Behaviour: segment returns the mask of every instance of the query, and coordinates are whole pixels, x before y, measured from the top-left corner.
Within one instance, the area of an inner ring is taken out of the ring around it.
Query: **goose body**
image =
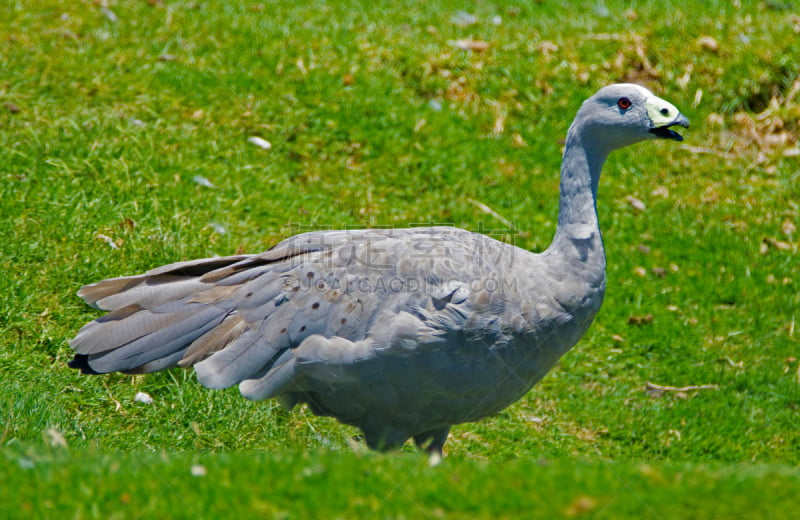
[[[194,366],[200,382],[211,389],[237,385],[248,399],[278,398],[287,408],[305,402],[315,414],[329,415],[361,429],[370,448],[391,449],[411,438],[439,456],[451,426],[496,413],[522,397],[584,334],[602,304],[605,288],[605,257],[596,212],[597,183],[604,161],[612,150],[649,138],[682,139],[669,127],[689,124],[675,107],[635,84],[606,86],[583,104],[568,132],[562,167],[558,226],[553,243],[538,255],[484,235],[450,227],[321,231],[294,236],[259,254],[197,260],[166,265],[140,275],[106,280],[82,288],[78,293],[88,303],[109,313],[84,326],[70,343],[76,354],[70,366],[92,374],[112,372],[145,373],[176,366]]]

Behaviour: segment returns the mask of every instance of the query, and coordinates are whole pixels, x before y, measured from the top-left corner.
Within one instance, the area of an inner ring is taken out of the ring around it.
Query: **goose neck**
[[[585,239],[594,234],[599,239],[599,230],[596,205],[599,177],[608,153],[600,147],[585,138],[579,128],[573,126],[568,133],[561,169],[559,214],[556,237]]]

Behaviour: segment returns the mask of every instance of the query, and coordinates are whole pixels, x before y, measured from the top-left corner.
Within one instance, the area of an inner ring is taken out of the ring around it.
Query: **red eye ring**
[[[621,97],[618,101],[617,103],[620,109],[626,110],[630,108],[632,104],[632,102],[626,97]]]

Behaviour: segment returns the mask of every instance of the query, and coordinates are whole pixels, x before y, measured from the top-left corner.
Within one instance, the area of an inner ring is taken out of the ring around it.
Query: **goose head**
[[[682,141],[683,137],[672,128],[677,127],[689,128],[689,121],[674,105],[655,95],[647,89],[638,85],[624,83],[606,86],[584,102],[579,111],[573,124],[574,129],[582,133],[584,144],[588,144],[587,140],[602,148],[607,152],[647,139],[663,139]]]

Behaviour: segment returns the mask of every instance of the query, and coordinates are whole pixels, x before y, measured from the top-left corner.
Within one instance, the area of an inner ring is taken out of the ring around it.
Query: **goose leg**
[[[443,453],[443,448],[450,430],[450,426],[444,428],[429,430],[413,436],[414,441],[417,447],[426,451],[429,455],[429,466],[436,466],[441,462]]]

